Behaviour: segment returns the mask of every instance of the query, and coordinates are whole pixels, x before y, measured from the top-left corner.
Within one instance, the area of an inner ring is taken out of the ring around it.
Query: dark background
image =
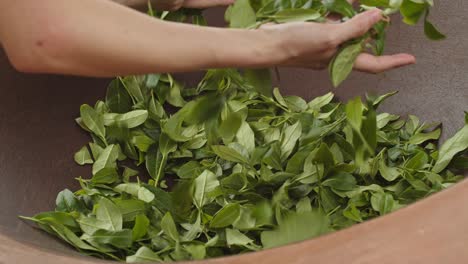
[[[30,215],[54,208],[56,194],[64,188],[77,189],[79,184],[73,179],[79,176],[89,177],[91,168],[75,166],[73,155],[82,145],[88,142],[88,138],[73,121],[79,115],[79,106],[84,103],[94,104],[96,100],[104,97],[108,79],[100,79],[21,74],[12,69],[5,55],[0,51],[0,231],[18,239],[44,248],[69,252],[68,248],[50,237],[19,220],[16,215]],[[468,33],[465,18],[468,11],[468,0],[453,0],[451,1],[436,1],[437,6],[431,14],[431,19],[448,37],[447,41],[431,42],[424,37],[422,26],[410,27],[402,24],[396,16],[388,36],[387,53],[400,52],[408,52],[416,55],[418,61],[416,65],[378,75],[355,73],[339,88],[333,91],[343,100],[368,92],[380,94],[396,90],[401,92],[387,101],[380,110],[404,115],[409,113],[417,115],[427,122],[441,121],[444,125],[444,137],[452,135],[463,124],[464,110],[468,110],[468,43]],[[280,69],[281,77],[280,87],[283,93],[298,95],[309,99],[327,92],[332,89],[326,72],[317,72],[299,69]],[[177,74],[178,79],[190,84],[196,83],[201,74]],[[209,11],[209,22],[219,22],[222,17],[222,10],[218,9]]]

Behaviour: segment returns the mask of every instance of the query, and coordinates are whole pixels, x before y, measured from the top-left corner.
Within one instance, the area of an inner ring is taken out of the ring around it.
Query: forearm
[[[2,2],[2,25],[9,23],[8,30],[3,29],[0,36],[11,59],[20,61],[29,60],[24,68],[30,67],[32,71],[47,72],[93,76],[110,76],[156,72],[176,72],[218,67],[258,67],[277,63],[280,58],[273,40],[264,31],[256,32],[245,30],[235,30],[201,27],[161,21],[108,1],[88,0],[72,1],[54,0],[36,1],[19,0],[12,3]]]

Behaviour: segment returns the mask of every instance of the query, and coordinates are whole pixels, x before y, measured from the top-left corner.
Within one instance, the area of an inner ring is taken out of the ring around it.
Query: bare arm
[[[276,65],[298,66],[318,68],[331,57],[340,43],[364,33],[375,23],[380,20],[380,16],[369,12],[341,25],[326,25],[311,23],[298,23],[291,25],[270,27],[262,30],[242,30],[202,27],[161,21],[107,0],[44,0],[40,1],[24,0],[0,0],[0,38],[13,65],[21,71],[68,74],[100,77],[155,72],[175,72],[224,67],[260,67]],[[395,56],[374,61],[378,66],[369,70],[364,67],[356,66],[367,71],[380,71],[412,63],[415,58]]]
[[[265,54],[273,50],[268,45],[266,34],[244,30],[231,30],[212,28],[206,28],[157,20],[120,5],[104,0],[90,0],[70,1],[54,0],[34,1],[22,0],[12,1],[4,0],[1,5],[1,25],[9,25],[2,28],[1,36],[10,59],[18,67],[27,71],[40,71],[91,76],[110,76],[151,72],[170,72],[187,71],[205,68],[232,66],[253,66],[266,64],[265,59],[274,54]]]

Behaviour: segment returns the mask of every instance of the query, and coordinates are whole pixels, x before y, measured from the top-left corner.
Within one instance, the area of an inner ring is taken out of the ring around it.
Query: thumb
[[[363,35],[367,32],[377,23],[382,19],[382,10],[375,8],[377,9],[370,10],[357,15],[351,19],[343,23],[338,25],[338,29],[336,30],[337,38],[341,43],[352,39],[357,38]]]

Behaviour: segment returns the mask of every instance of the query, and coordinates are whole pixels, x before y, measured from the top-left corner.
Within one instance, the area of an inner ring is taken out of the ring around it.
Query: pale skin
[[[241,68],[255,68],[277,66],[300,67],[315,69],[323,69],[343,42],[363,35],[376,23],[383,18],[378,10],[367,11],[344,23],[335,23],[323,24],[306,22],[277,25],[268,25],[255,30],[233,29],[194,26],[186,24],[160,21],[123,5],[145,4],[147,0],[117,0],[120,4],[107,0],[0,0],[0,41],[13,66],[20,71],[36,73],[48,73],[100,77],[104,77],[163,72],[183,72],[203,69],[232,67]],[[359,56],[354,69],[366,72],[376,73],[415,63],[415,58],[409,54],[399,54],[377,57],[364,53]],[[231,4],[234,0],[154,0],[155,6],[173,10],[182,7],[202,8]]]

